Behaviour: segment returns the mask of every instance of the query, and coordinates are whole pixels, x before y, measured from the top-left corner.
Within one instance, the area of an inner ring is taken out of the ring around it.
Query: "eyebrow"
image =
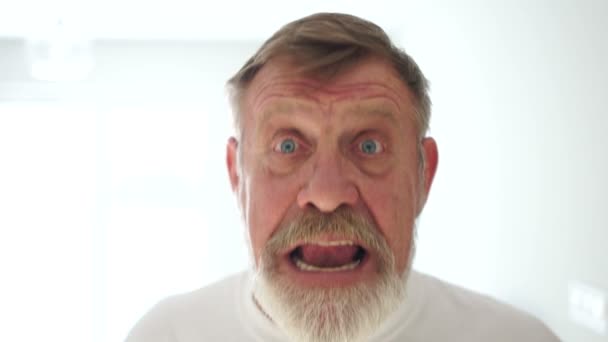
[[[399,112],[397,108],[388,103],[373,104],[367,103],[355,103],[342,107],[336,114],[344,116],[338,126],[353,128],[368,125],[380,125],[394,129],[400,129],[401,123],[396,119]],[[261,111],[259,123],[257,127],[265,132],[275,121],[272,119],[285,120],[295,127],[299,127],[299,125],[316,125],[309,115],[296,115],[299,113],[307,114],[315,111],[314,105],[304,102],[304,103],[285,101],[277,101]]]
[[[390,108],[391,106],[384,104],[379,105],[355,104],[339,111],[341,112],[348,112],[355,114],[354,118],[371,117],[379,117],[387,119],[395,124],[399,121],[397,121],[395,109]],[[309,112],[314,110],[308,105],[300,103],[278,102],[267,108],[261,112],[260,122],[263,123],[268,121],[275,116],[291,116],[298,112]]]
[[[357,106],[356,110],[351,111],[358,116],[355,117],[361,117],[365,116],[378,117],[384,118],[396,124],[398,123],[394,110],[392,110],[385,105],[378,106]]]

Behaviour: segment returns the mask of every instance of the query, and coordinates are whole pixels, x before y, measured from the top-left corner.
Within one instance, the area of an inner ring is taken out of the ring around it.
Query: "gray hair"
[[[342,70],[368,56],[378,56],[384,58],[391,63],[403,81],[413,93],[416,107],[414,122],[415,121],[418,139],[422,139],[428,130],[431,112],[431,103],[428,93],[428,81],[414,60],[401,49],[395,46],[383,29],[373,23],[351,15],[336,13],[317,13],[292,22],[284,26],[262,45],[259,49],[228,82],[227,86],[233,111],[235,128],[241,135],[241,106],[244,92],[259,70],[275,56],[291,56],[298,66],[297,72],[311,74],[328,78],[337,74]]]

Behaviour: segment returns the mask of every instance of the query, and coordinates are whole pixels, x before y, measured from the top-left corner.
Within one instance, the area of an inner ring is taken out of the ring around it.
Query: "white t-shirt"
[[[446,283],[413,270],[408,280],[407,299],[400,307],[379,329],[369,340],[375,342],[401,341],[414,342],[515,342],[556,342],[558,338],[538,320],[511,307],[489,298]],[[257,307],[252,298],[252,278],[250,273],[243,272],[211,285],[189,293],[168,298],[159,303],[136,324],[127,338],[126,342],[157,342],[252,341],[269,342],[290,340]]]

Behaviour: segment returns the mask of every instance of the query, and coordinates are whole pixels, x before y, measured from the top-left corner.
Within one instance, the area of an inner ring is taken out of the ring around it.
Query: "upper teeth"
[[[335,241],[315,241],[311,243],[313,243],[320,246],[326,246],[324,247],[331,246],[349,246],[354,245],[353,241],[347,240],[339,240]]]

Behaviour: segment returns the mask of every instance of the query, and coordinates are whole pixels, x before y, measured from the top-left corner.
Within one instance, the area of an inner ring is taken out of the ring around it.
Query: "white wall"
[[[247,253],[239,220],[224,171],[224,142],[230,133],[229,114],[223,84],[260,42],[172,42],[100,41],[95,44],[96,67],[89,81],[81,83],[40,83],[28,77],[22,41],[5,40],[0,42],[0,260],[6,281],[2,286],[0,316],[4,322],[15,322],[0,331],[0,340],[119,341],[137,318],[161,297],[199,287],[247,265]],[[608,165],[604,92],[608,87],[608,3],[603,1],[472,2],[428,1],[401,5],[402,25],[389,24],[391,33],[415,57],[431,81],[434,110],[431,133],[439,141],[440,163],[434,187],[420,226],[416,267],[453,282],[491,294],[540,317],[567,342],[595,342],[607,339],[574,324],[568,319],[567,286],[571,280],[584,281],[608,293],[608,242],[606,201]],[[383,24],[377,8],[369,17]]]
[[[606,93],[608,86],[608,4],[604,1],[505,3],[493,6],[451,5],[438,10],[430,6],[419,14],[423,18],[404,30],[403,45],[410,48],[431,80],[434,105],[432,133],[437,139],[440,149],[440,164],[435,186],[422,221],[417,266],[440,277],[496,295],[540,317],[566,341],[607,341],[608,335],[601,336],[573,324],[568,317],[568,286],[571,281],[583,281],[608,293],[608,212],[606,208],[608,188],[608,139],[605,133],[608,128]]]
[[[15,322],[0,330],[0,341],[121,341],[138,318],[154,304],[167,295],[194,289],[247,266],[247,250],[240,221],[225,172],[224,146],[231,132],[231,121],[223,84],[257,44],[249,43],[139,42],[95,42],[96,68],[88,81],[77,83],[35,82],[25,72],[23,42],[3,40],[0,44],[0,158],[0,250],[3,279],[11,279],[2,286],[0,316],[6,322]]]

